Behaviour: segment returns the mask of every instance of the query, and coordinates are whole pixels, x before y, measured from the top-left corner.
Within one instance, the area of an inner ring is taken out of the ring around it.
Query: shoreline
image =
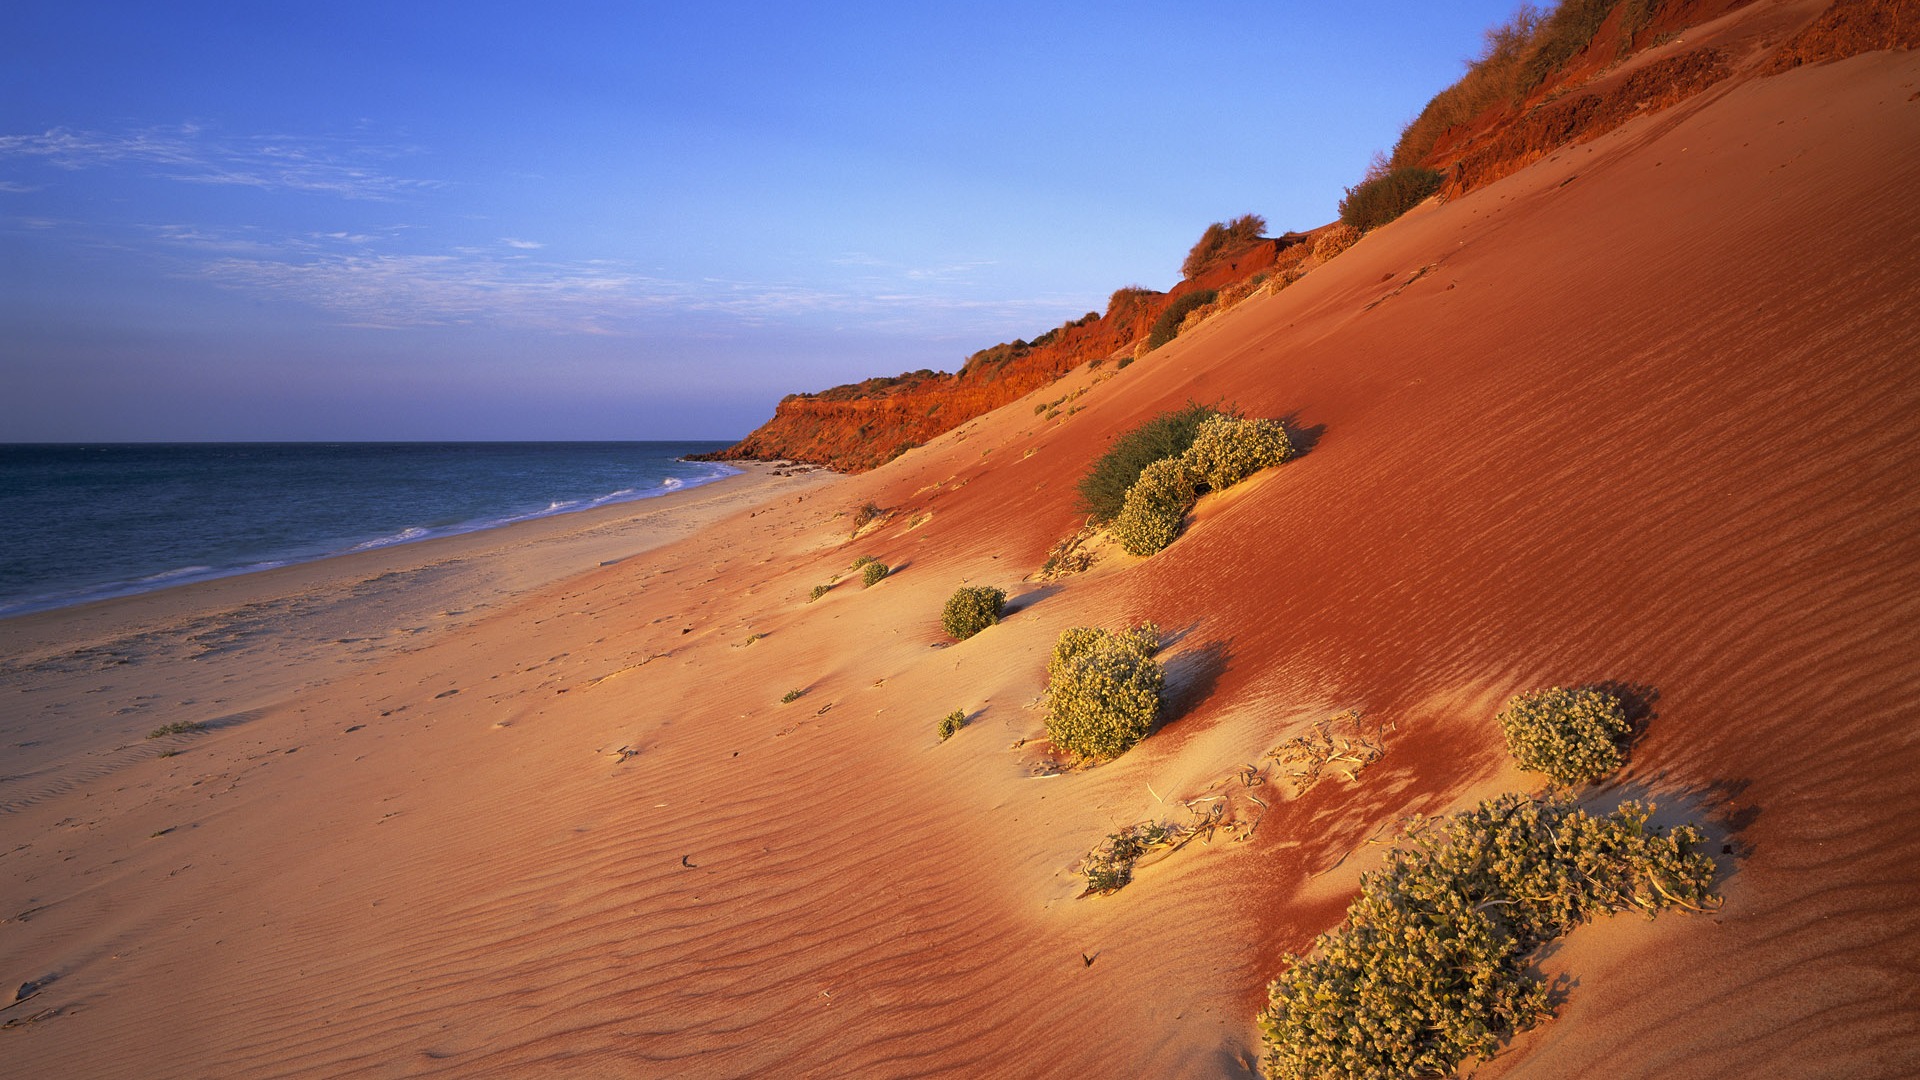
[[[341,545],[327,549],[313,540],[290,538],[280,545],[282,553],[259,553],[238,562],[205,552],[180,557],[207,560],[186,565],[156,561],[121,578],[69,586],[47,585],[29,594],[0,599],[0,623],[25,616],[164,591],[183,586],[257,574],[381,550],[479,533],[488,533],[521,524],[649,502],[716,484],[744,471],[738,463],[718,463],[718,475],[667,479],[657,486],[552,502],[543,510],[492,513],[447,520],[444,524],[411,524],[386,533],[373,530],[356,537],[332,541]],[[283,444],[264,443],[260,446],[275,447]]]
[[[95,646],[118,636],[159,631],[167,623],[269,604],[290,596],[312,596],[343,585],[435,576],[437,597],[484,583],[495,597],[524,591],[631,557],[688,535],[735,511],[772,497],[783,482],[839,475],[823,469],[801,474],[786,473],[780,463],[735,464],[737,472],[696,485],[652,496],[362,550],[347,551],[298,562],[0,616],[0,655],[9,658],[0,671],[17,670],[56,649]],[[544,558],[504,561],[498,557],[538,545]]]

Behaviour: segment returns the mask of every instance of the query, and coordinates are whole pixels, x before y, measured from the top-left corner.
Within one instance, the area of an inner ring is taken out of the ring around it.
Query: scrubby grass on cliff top
[[[1244,247],[1260,239],[1268,226],[1266,220],[1259,215],[1250,213],[1228,222],[1217,222],[1210,224],[1190,250],[1183,263],[1181,270],[1183,278],[1192,278],[1203,272],[1231,251]]]
[[[1339,206],[1341,222],[1363,233],[1394,220],[1438,190],[1443,178],[1442,173],[1422,167],[1391,168],[1376,176],[1371,176],[1347,191]]]
[[[1201,424],[1209,418],[1221,414],[1215,409],[1190,401],[1184,407],[1161,414],[1122,435],[1089,469],[1076,486],[1083,512],[1090,514],[1096,523],[1104,524],[1116,517],[1124,506],[1127,493],[1147,466],[1156,461],[1179,456],[1192,444]]]
[[[1564,0],[1550,12],[1524,3],[1509,20],[1486,30],[1484,47],[1457,82],[1437,94],[1402,132],[1390,159],[1396,168],[1422,164],[1448,130],[1467,123],[1496,105],[1517,103],[1592,42],[1593,38],[1619,0]],[[1622,16],[1622,36],[1629,40],[1648,25],[1654,13],[1655,0],[1625,0]]]
[[[1152,325],[1147,338],[1148,350],[1156,349],[1170,341],[1178,334],[1183,320],[1194,310],[1214,302],[1218,295],[1216,290],[1204,289],[1182,295],[1171,302],[1161,313]]]

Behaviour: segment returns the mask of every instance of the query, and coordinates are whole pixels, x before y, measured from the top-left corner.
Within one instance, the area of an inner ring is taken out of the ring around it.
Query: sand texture
[[[646,505],[0,622],[0,977],[45,985],[0,1016],[0,1058],[16,1076],[264,1077],[491,1076],[1243,1076],[1260,1054],[1253,1017],[1284,957],[1333,924],[1395,821],[1537,782],[1511,767],[1492,716],[1509,694],[1546,684],[1620,680],[1658,689],[1657,716],[1603,797],[1646,796],[1710,832],[1726,904],[1714,914],[1612,919],[1577,931],[1541,961],[1563,991],[1558,1016],[1480,1072],[1481,1077],[1900,1077],[1920,1072],[1920,738],[1920,54],[1877,51],[1764,78],[1739,77],[1376,232],[1283,291],[1245,301],[1123,370],[1087,368],[860,477],[752,475]],[[1058,582],[1027,580],[1077,524],[1072,483],[1115,434],[1190,397],[1291,420],[1310,451],[1197,507],[1182,538],[1148,561],[1115,555]],[[1075,860],[1119,825],[1180,819],[1270,746],[1345,708],[1388,726],[1386,756],[1352,784],[1334,779],[1297,798],[1269,783],[1250,838],[1188,845],[1112,896],[1081,899]],[[1145,619],[1166,628],[1171,722],[1115,763],[1063,773],[1042,740],[1044,658],[1062,628]],[[937,614],[961,583],[1007,588],[1012,614],[975,638],[947,644]],[[870,590],[846,569],[861,554],[896,568]],[[870,502],[889,514],[852,539],[853,511]],[[944,743],[934,725],[957,708],[970,722]],[[1051,421],[1032,406],[1085,389]],[[208,730],[146,739],[174,720]]]

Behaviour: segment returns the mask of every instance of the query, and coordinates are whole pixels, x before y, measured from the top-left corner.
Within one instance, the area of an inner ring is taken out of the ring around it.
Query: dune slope
[[[695,534],[508,595],[429,633],[404,618],[286,654],[258,635],[208,649],[138,610],[89,641],[33,644],[29,620],[3,624],[10,742],[57,726],[59,755],[0,780],[0,976],[46,986],[7,1013],[0,1046],[21,1075],[1244,1076],[1260,1053],[1252,1018],[1283,958],[1335,922],[1392,822],[1533,782],[1508,766],[1492,714],[1510,693],[1542,685],[1615,678],[1658,689],[1657,718],[1606,796],[1647,796],[1711,832],[1724,874],[1720,912],[1609,921],[1577,932],[1542,963],[1565,993],[1559,1012],[1481,1076],[1907,1076],[1920,1069],[1920,842],[1905,825],[1920,805],[1912,711],[1920,685],[1920,204],[1920,55],[1875,51],[1762,78],[1738,77],[1377,232],[1287,289],[1226,311],[1125,370],[1082,370],[863,475],[766,486]],[[1077,523],[1071,484],[1114,435],[1191,397],[1291,419],[1310,452],[1198,507],[1182,539],[1145,562],[1112,555],[1074,578],[1025,581]],[[1250,839],[1190,845],[1110,897],[1080,899],[1074,860],[1114,828],[1180,808],[1312,721],[1349,707],[1390,726],[1387,756],[1353,784],[1328,783],[1295,800],[1274,785]],[[1062,628],[1143,619],[1167,628],[1173,721],[1116,763],[1060,774],[1040,741],[1044,656]],[[939,605],[962,582],[1007,587],[1013,613],[973,640],[944,644]],[[871,590],[852,577],[806,600],[862,553],[896,568]],[[202,627],[239,626],[251,610],[203,592]],[[148,742],[145,730],[170,720],[218,720],[210,731]],[[852,510],[871,501],[890,514],[852,540]],[[933,725],[956,708],[970,723],[944,744]],[[1031,404],[1085,389],[1054,421]]]

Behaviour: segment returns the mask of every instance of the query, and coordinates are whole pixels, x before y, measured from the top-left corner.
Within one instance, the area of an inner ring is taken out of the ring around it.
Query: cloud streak
[[[235,138],[217,136],[194,124],[113,133],[55,128],[36,134],[0,135],[0,159],[37,161],[68,171],[117,167],[139,169],[151,176],[188,183],[233,186],[331,196],[345,199],[385,201],[438,186],[438,182],[394,176],[378,166],[406,151],[342,139],[266,135]],[[24,190],[16,184],[5,190]]]
[[[498,256],[466,247],[431,253],[379,252],[362,243],[367,237],[327,237],[354,246],[325,248],[308,241],[292,242],[278,251],[239,251],[252,240],[221,241],[196,233],[183,233],[179,238],[209,253],[224,252],[202,264],[196,273],[224,287],[296,302],[325,311],[347,325],[392,329],[485,326],[586,334],[636,333],[654,320],[700,316],[703,322],[750,326],[831,321],[882,331],[925,330],[929,322],[1008,325],[1060,307],[1058,299],[974,300],[938,293],[718,279],[685,281],[647,275],[618,260],[548,260],[513,254]]]

